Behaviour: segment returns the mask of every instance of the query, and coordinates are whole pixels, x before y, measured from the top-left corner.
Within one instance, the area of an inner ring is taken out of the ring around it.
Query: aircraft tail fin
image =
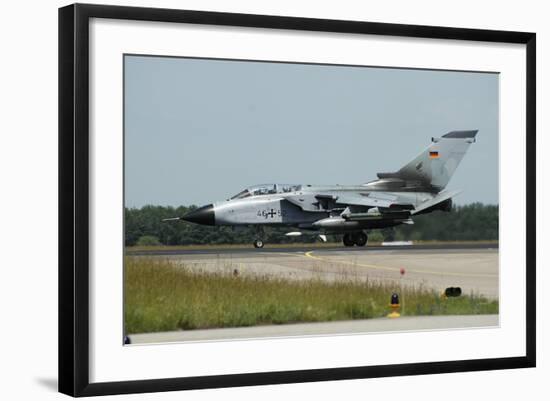
[[[421,154],[394,173],[378,173],[379,179],[390,178],[394,178],[410,182],[415,182],[422,186],[430,187],[440,192],[445,188],[468,149],[471,143],[475,142],[475,136],[479,130],[469,130],[465,131],[452,131],[439,138],[432,138],[432,143]]]

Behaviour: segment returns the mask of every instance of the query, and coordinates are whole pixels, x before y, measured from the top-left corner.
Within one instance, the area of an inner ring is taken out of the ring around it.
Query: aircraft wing
[[[375,208],[373,207],[384,208],[401,209],[410,210],[414,208],[412,205],[396,203],[394,200],[371,197],[357,193],[330,193],[328,194],[319,193],[315,194],[309,194],[288,196],[284,199],[306,211],[319,211],[320,209],[343,209],[349,206],[356,206],[368,208]]]
[[[389,212],[408,211],[414,210],[414,205],[407,203],[401,203],[397,201],[396,196],[392,196],[388,194],[386,198],[382,197],[379,193],[374,196],[369,196],[358,193],[348,193],[337,197],[336,203],[348,206],[361,206],[369,208],[378,208],[385,213]],[[389,209],[391,210],[384,210]]]
[[[338,196],[336,202],[339,204],[357,206],[372,207],[376,207],[389,208],[394,202],[390,200],[381,199],[368,197],[360,194],[361,193],[351,193]]]
[[[456,190],[454,191],[445,191],[441,192],[431,199],[418,205],[411,213],[413,215],[447,200],[457,195],[463,191],[459,190]]]

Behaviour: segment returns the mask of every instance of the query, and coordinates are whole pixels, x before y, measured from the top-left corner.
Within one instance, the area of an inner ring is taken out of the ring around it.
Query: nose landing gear
[[[265,235],[264,236],[264,231],[262,226],[260,225],[261,226],[256,226],[256,237],[258,237],[254,240],[253,244],[255,248],[260,249],[264,247],[264,243],[263,239]]]
[[[348,247],[351,247],[355,245],[360,246],[364,246],[367,244],[368,238],[367,234],[362,231],[358,231],[360,232],[346,233],[344,234],[343,239],[343,244]]]

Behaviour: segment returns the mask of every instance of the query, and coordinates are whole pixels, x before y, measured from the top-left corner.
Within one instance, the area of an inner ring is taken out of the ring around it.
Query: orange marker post
[[[402,280],[406,272],[405,268],[401,267],[400,270],[400,289],[401,297],[402,309],[402,314],[405,314],[405,304],[403,288]]]

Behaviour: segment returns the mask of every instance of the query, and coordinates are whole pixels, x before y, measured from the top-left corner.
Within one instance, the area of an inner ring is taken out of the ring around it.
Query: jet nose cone
[[[215,225],[215,219],[214,208],[212,204],[204,206],[188,213],[182,217],[182,220],[198,224],[207,225]]]

